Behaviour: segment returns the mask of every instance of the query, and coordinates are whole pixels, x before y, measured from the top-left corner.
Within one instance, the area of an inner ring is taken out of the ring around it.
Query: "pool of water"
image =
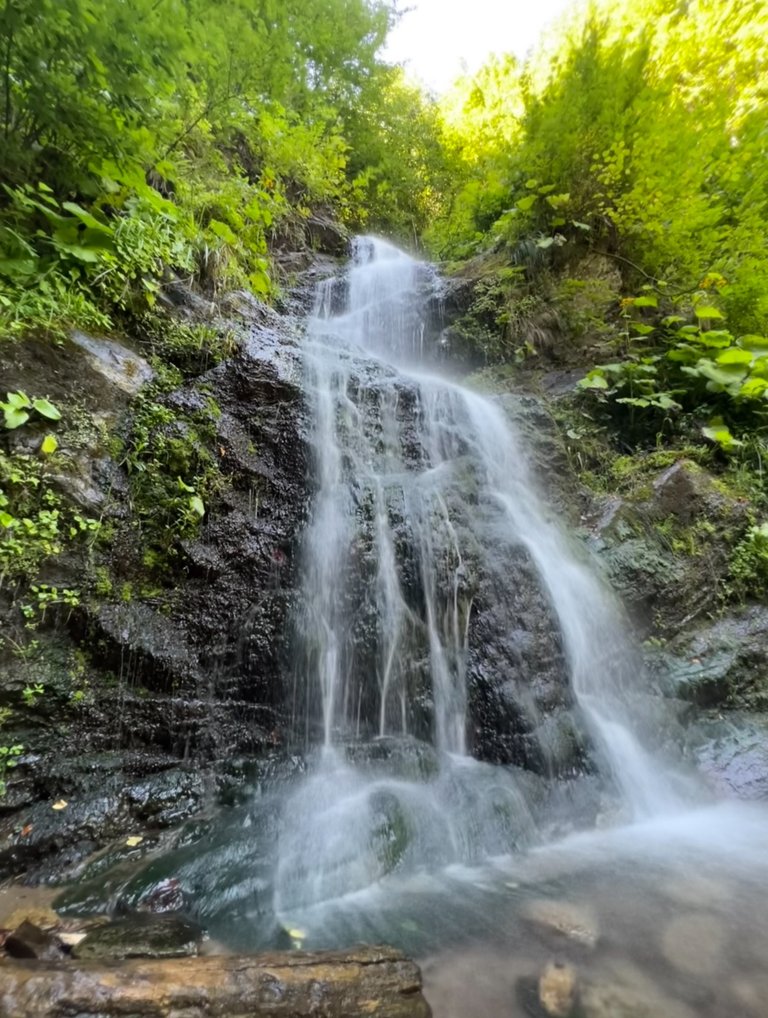
[[[426,994],[437,1018],[490,1018],[546,1015],[540,1004],[540,978],[553,963],[575,981],[577,1010],[570,1013],[585,1018],[764,1018],[768,1013],[768,912],[764,906],[768,875],[768,808],[758,804],[725,803],[647,822],[582,831],[475,865],[457,864],[392,873],[349,892],[313,904],[276,907],[274,874],[281,821],[279,807],[265,798],[255,824],[253,811],[234,810],[189,830],[172,850],[127,857],[102,869],[64,893],[62,906],[70,912],[93,912],[145,903],[160,880],[177,878],[188,893],[188,906],[209,929],[211,951],[249,951],[267,948],[308,949],[387,943],[401,947],[422,964]]]

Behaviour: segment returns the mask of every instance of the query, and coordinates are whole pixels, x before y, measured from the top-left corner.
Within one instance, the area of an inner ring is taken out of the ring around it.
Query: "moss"
[[[142,391],[134,404],[134,413],[124,440],[123,464],[128,475],[132,509],[130,524],[135,532],[131,544],[137,544],[136,565],[157,577],[171,573],[171,560],[177,557],[180,539],[192,538],[198,533],[210,503],[225,486],[225,479],[219,467],[216,442],[217,422],[222,412],[215,400],[209,398],[198,408],[186,411],[168,403],[160,385],[152,384]]]

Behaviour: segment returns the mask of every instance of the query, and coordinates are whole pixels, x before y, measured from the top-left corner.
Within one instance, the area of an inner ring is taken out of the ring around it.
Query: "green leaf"
[[[90,213],[79,205],[70,201],[62,202],[62,208],[70,212],[81,222],[90,229],[111,236],[113,232],[109,225],[98,220]]]
[[[739,391],[739,396],[746,399],[754,399],[761,398],[768,389],[768,379],[751,377],[745,380]]]
[[[759,350],[763,351],[768,350],[768,337],[764,337],[759,335],[750,334],[742,336],[737,340],[737,344],[744,349],[753,350]]]
[[[653,326],[644,323],[636,322],[631,322],[630,327],[637,335],[647,335],[655,331]]]
[[[42,416],[50,420],[59,420],[61,417],[61,413],[57,407],[44,398],[37,398],[32,401],[32,408]]]
[[[736,447],[742,446],[743,442],[734,438],[728,428],[723,423],[711,424],[713,425],[702,427],[701,431],[704,437],[714,442],[726,451]]]
[[[723,313],[717,308],[711,305],[700,305],[694,308],[694,314],[699,319],[723,319],[724,317]]]
[[[683,407],[667,393],[659,393],[657,403],[663,409],[675,409],[679,410]]]
[[[748,365],[752,363],[753,357],[751,352],[736,347],[727,349],[718,355],[716,359],[717,363],[724,365]]]
[[[554,242],[554,237],[543,237],[537,241],[536,246],[540,249],[547,249],[553,246]]]
[[[645,408],[651,405],[651,400],[646,398],[636,397],[626,397],[624,398],[620,398],[616,400],[617,403],[626,404],[642,408]]]
[[[591,372],[577,383],[582,388],[589,389],[604,390],[609,387],[608,382],[602,374],[594,372]]]
[[[658,308],[658,299],[655,295],[649,294],[644,294],[633,299],[633,306],[638,307],[643,307]]]
[[[205,506],[203,500],[198,495],[194,495],[189,500],[190,507],[201,519],[205,514]]]
[[[208,229],[215,235],[221,239],[226,243],[233,246],[237,243],[237,237],[228,224],[212,218],[208,225]]]
[[[27,409],[31,407],[31,402],[28,396],[23,391],[18,391],[14,392],[8,392],[6,398],[9,406],[15,409]]]
[[[517,202],[517,207],[520,211],[525,212],[529,211],[537,201],[537,195],[530,195],[522,198]]]
[[[736,384],[740,385],[746,374],[746,369],[739,365],[725,366],[718,366],[712,360],[701,358],[692,372],[726,388]]]
[[[58,442],[54,435],[48,433],[43,440],[40,447],[40,452],[44,455],[48,456],[54,453],[58,447]]]
[[[591,227],[589,225],[579,221],[573,220],[572,225],[578,229],[587,232],[591,231]]]
[[[733,338],[731,334],[724,330],[710,330],[691,337],[693,341],[703,346],[711,348],[723,349],[728,347],[733,343]]]
[[[6,528],[10,528],[16,523],[16,519],[11,515],[4,511],[0,511],[0,525]]]
[[[4,424],[7,429],[13,430],[25,424],[29,419],[29,413],[24,410],[20,410],[6,406],[4,409]]]
[[[270,293],[270,280],[268,275],[262,271],[258,271],[249,275],[249,283],[254,293],[264,296]]]

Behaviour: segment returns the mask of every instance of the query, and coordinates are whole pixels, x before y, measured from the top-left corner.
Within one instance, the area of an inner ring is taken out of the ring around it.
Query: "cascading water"
[[[434,283],[428,268],[382,240],[360,238],[347,277],[322,283],[308,330],[305,354],[306,386],[312,412],[316,491],[303,549],[303,599],[296,627],[299,649],[294,702],[300,730],[322,747],[312,774],[285,811],[276,882],[276,911],[284,916],[368,887],[391,871],[405,873],[480,860],[531,842],[540,787],[527,771],[479,763],[470,756],[467,664],[470,651],[470,621],[480,576],[492,576],[501,587],[517,582],[506,570],[510,552],[524,553],[551,614],[552,641],[561,643],[572,694],[601,760],[634,818],[678,807],[682,780],[673,780],[638,738],[631,714],[642,704],[635,661],[610,594],[572,548],[538,496],[520,438],[495,402],[423,370],[427,295]],[[537,712],[521,695],[520,713]]]

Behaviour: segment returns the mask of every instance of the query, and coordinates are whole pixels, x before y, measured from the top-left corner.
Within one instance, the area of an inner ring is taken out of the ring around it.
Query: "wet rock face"
[[[282,638],[293,593],[294,574],[293,549],[305,513],[307,469],[303,430],[303,404],[298,382],[287,377],[299,368],[286,354],[282,361],[274,354],[280,340],[261,325],[250,332],[245,348],[236,356],[168,398],[168,406],[182,411],[212,398],[221,411],[216,427],[215,448],[226,488],[211,504],[199,537],[183,543],[178,594],[162,613],[139,599],[126,604],[100,605],[89,621],[91,637],[105,644],[105,659],[131,674],[133,682],[154,691],[190,697],[277,706],[281,702],[279,675]]]
[[[768,709],[768,609],[760,605],[753,605],[729,614],[689,635],[683,635],[671,643],[664,651],[654,656],[653,663],[660,684],[671,694],[704,707],[742,708],[764,711]]]
[[[584,518],[592,548],[601,562],[607,577],[629,611],[639,631],[670,637],[718,607],[718,582],[727,577],[735,535],[743,532],[748,520],[748,506],[744,500],[722,492],[709,474],[695,464],[681,460],[656,474],[647,489],[630,498],[609,496],[596,503]]]
[[[112,452],[108,437],[123,432],[135,411],[136,392],[152,375],[146,360],[125,345],[85,336],[58,349],[31,340],[0,355],[5,384],[48,396],[61,405],[60,454],[68,468],[54,487],[89,515],[101,516],[113,533],[108,546],[96,545],[96,560],[109,575],[111,590],[94,591],[83,554],[62,556],[44,581],[82,590],[80,606],[68,613],[50,613],[34,638],[39,645],[29,669],[10,652],[8,642],[0,651],[0,707],[12,707],[14,730],[3,735],[25,747],[0,806],[0,876],[25,871],[46,878],[127,830],[150,826],[160,830],[199,811],[206,788],[218,785],[206,768],[219,772],[237,754],[265,755],[281,739],[286,621],[294,599],[295,547],[306,513],[308,472],[300,358],[301,318],[316,283],[311,271],[282,315],[245,294],[232,294],[219,305],[217,324],[233,335],[233,357],[158,399],[180,422],[203,407],[216,406],[211,433],[204,438],[220,479],[197,536],[175,544],[161,575],[149,576],[143,564],[139,527],[123,457]],[[178,292],[178,314],[191,324],[211,321],[212,307]],[[42,682],[46,694],[32,710],[24,705],[21,694],[28,683]],[[67,808],[53,812],[51,805],[58,797],[67,800]],[[3,591],[0,613],[9,610]]]
[[[701,718],[688,732],[687,743],[689,754],[719,794],[749,800],[768,800],[768,715],[734,711],[712,717]]]
[[[578,755],[577,745],[549,750],[540,739],[542,725],[560,720],[567,724],[567,712],[572,703],[560,638],[531,566],[522,552],[508,554],[502,568],[481,577],[469,626],[469,656],[467,672],[470,721],[470,745],[474,756],[496,763],[511,763],[543,773],[559,773],[573,767]]]

